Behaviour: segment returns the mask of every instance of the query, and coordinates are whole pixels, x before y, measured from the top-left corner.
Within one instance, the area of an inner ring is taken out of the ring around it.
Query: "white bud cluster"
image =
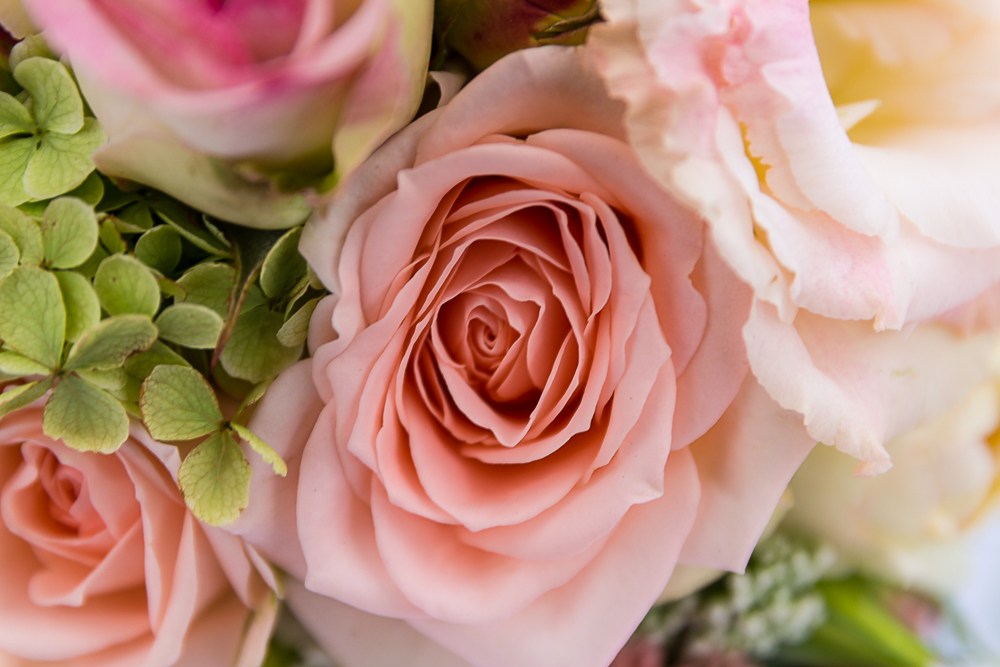
[[[683,654],[691,658],[736,653],[763,659],[772,656],[782,645],[793,645],[804,641],[826,618],[825,600],[815,588],[816,583],[830,570],[836,559],[833,549],[826,545],[812,547],[779,534],[758,545],[744,575],[731,574],[707,589],[676,602],[652,609],[636,632],[645,638],[666,645],[683,641]]]

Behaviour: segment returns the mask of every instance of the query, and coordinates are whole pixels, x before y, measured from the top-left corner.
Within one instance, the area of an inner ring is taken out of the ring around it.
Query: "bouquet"
[[[1000,664],[1000,512],[1000,87],[1000,5],[985,3],[752,0],[0,0],[0,666],[77,667],[910,667]]]

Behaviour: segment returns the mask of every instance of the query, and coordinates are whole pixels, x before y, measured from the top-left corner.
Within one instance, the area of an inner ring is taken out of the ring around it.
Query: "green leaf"
[[[287,475],[287,467],[285,463],[273,448],[246,427],[234,422],[230,426],[239,436],[246,443],[256,452],[261,456],[265,463],[271,465],[275,473],[283,477]]]
[[[39,268],[30,266],[20,266],[0,282],[0,337],[8,347],[52,369],[59,367],[62,355],[66,326],[66,315],[58,280],[50,273]]]
[[[78,187],[66,193],[66,196],[79,198],[92,207],[97,206],[103,199],[105,190],[103,182],[98,173],[93,170]]]
[[[144,421],[151,435],[157,440],[170,441],[187,440],[205,435],[219,429],[223,418],[213,391],[202,375],[191,368],[173,365],[162,365],[156,367],[143,383],[140,405]]]
[[[0,91],[0,138],[23,133],[29,134],[33,133],[35,126],[34,121],[27,109],[11,95]]]
[[[28,201],[31,197],[24,188],[24,176],[30,160],[35,152],[36,141],[34,137],[17,139],[0,144],[0,204],[12,206],[16,206]]]
[[[58,271],[54,273],[59,283],[67,318],[66,323],[66,341],[75,342],[81,335],[100,321],[101,312],[98,298],[89,280],[75,271]]]
[[[198,519],[211,525],[220,526],[233,523],[248,504],[251,470],[240,448],[227,432],[214,434],[203,442],[186,457],[178,473],[178,481],[187,505]]]
[[[41,230],[36,222],[17,209],[5,206],[0,206],[0,229],[9,235],[15,242],[19,251],[21,263],[38,265],[42,262],[44,255],[44,248]]]
[[[171,274],[180,260],[182,251],[180,236],[169,224],[155,227],[144,233],[138,240],[135,247],[135,256],[149,266],[159,271],[165,275]]]
[[[0,279],[5,277],[18,265],[19,259],[19,252],[16,244],[12,238],[4,232],[0,230]]]
[[[197,349],[214,349],[223,326],[223,320],[216,312],[207,307],[192,303],[178,303],[165,309],[155,321],[161,339],[186,347]]]
[[[108,254],[114,254],[123,253],[128,250],[128,246],[121,234],[120,228],[115,222],[113,218],[106,218],[100,222],[99,231],[99,236],[101,243],[106,250]]]
[[[83,104],[75,83],[66,68],[60,62],[40,57],[30,57],[20,62],[14,70],[13,74],[18,83],[31,94],[33,115],[38,126],[44,130],[66,134],[74,134],[83,127]]]
[[[236,274],[232,266],[220,263],[206,263],[195,266],[183,274],[177,282],[187,293],[184,301],[199,304],[210,308],[222,317],[226,317],[229,306],[229,300]]]
[[[128,437],[129,421],[127,413],[120,403],[108,394],[75,375],[71,374],[63,377],[52,393],[46,404],[43,415],[43,431],[48,437],[62,439],[65,444],[77,450],[110,453],[115,451]]]
[[[148,350],[135,354],[126,360],[124,367],[129,374],[141,380],[147,378],[158,365],[176,365],[186,367],[190,366],[189,362],[160,341],[156,341]]]
[[[307,302],[286,321],[277,332],[276,337],[281,344],[287,347],[301,346],[306,341],[308,333],[310,319],[321,298],[315,298]]]
[[[30,160],[24,175],[24,187],[26,192],[36,199],[45,199],[57,196],[80,186],[95,168],[90,155],[106,141],[106,135],[95,119],[87,117],[81,130],[74,134],[65,134],[54,132],[46,132],[41,135],[37,150]]]
[[[213,255],[230,255],[230,250],[216,239],[213,234],[197,226],[198,215],[195,211],[167,198],[160,197],[151,201],[151,207],[161,219],[172,227],[182,236],[197,247]]]
[[[32,382],[7,389],[0,394],[0,418],[16,410],[29,405],[44,395],[54,383],[52,377],[41,381]]]
[[[13,46],[10,53],[9,62],[9,67],[11,71],[15,70],[20,63],[30,57],[56,58],[56,55],[49,49],[44,40],[40,35],[29,35]]]
[[[234,421],[241,419],[250,408],[262,399],[270,385],[271,385],[274,379],[270,379],[254,385],[250,392],[246,395],[237,410],[233,419]]]
[[[152,228],[154,224],[149,206],[146,202],[142,201],[130,204],[116,214],[120,231],[127,233],[140,233],[148,230]]]
[[[157,338],[157,329],[148,318],[141,315],[117,315],[104,320],[87,330],[70,350],[64,365],[66,369],[90,368],[104,370],[120,367],[131,354],[148,349]]]
[[[263,291],[268,297],[275,299],[283,295],[293,287],[306,273],[306,262],[297,249],[302,230],[301,226],[290,230],[283,235],[270,250],[263,262],[260,274],[260,285]]]
[[[100,370],[88,368],[76,369],[75,374],[95,386],[103,390],[114,394],[124,388],[128,382],[129,378],[129,374],[122,368],[116,368],[105,370]]]
[[[91,255],[97,243],[98,233],[97,219],[91,207],[79,199],[68,197],[61,197],[48,204],[41,224],[44,246],[44,256],[46,264],[54,268],[61,269],[72,268],[81,264]]]
[[[91,280],[93,279],[100,265],[110,254],[99,244],[89,258],[85,262],[74,269],[77,272]]]
[[[17,353],[8,350],[4,350],[0,352],[0,372],[10,376],[19,377],[34,375],[49,375],[52,371],[37,362]]]
[[[286,347],[277,340],[277,333],[283,324],[283,317],[262,305],[242,312],[220,357],[220,361],[228,373],[235,377],[256,383],[275,376],[300,358],[302,351],[302,346]]]
[[[155,278],[148,268],[136,259],[126,255],[116,254],[105,259],[98,268],[94,280],[94,287],[104,309],[112,315],[134,313],[145,315],[151,317],[157,313],[160,301],[160,290]]]

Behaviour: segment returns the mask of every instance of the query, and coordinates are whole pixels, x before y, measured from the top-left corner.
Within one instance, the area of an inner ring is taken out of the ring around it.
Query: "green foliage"
[[[82,186],[94,169],[90,156],[107,138],[95,119],[84,116],[84,104],[70,73],[61,63],[48,57],[43,45],[26,41],[15,47],[18,57],[12,57],[14,79],[24,90],[25,99],[21,100],[6,93],[0,93],[0,204],[19,205],[53,198]],[[93,195],[93,187],[80,192]]]
[[[143,418],[151,435],[158,440],[172,441],[189,440],[220,430],[223,418],[213,391],[201,374],[193,369],[172,365],[162,365],[156,367],[144,382],[140,402]]]
[[[58,271],[53,273],[59,283],[62,298],[66,311],[66,341],[73,342],[77,340],[87,331],[99,323],[101,315],[100,303],[91,283],[85,276],[74,271]]]
[[[281,315],[271,310],[265,305],[259,305],[242,312],[220,357],[220,362],[228,373],[235,377],[256,383],[275,376],[282,370],[298,360],[302,352],[302,346],[287,347],[278,341],[277,334],[284,323]]]
[[[153,317],[159,308],[160,300],[160,290],[155,278],[148,268],[138,260],[130,256],[122,254],[114,254],[102,261],[94,277],[94,287],[103,308],[111,315],[135,313]]]
[[[30,218],[16,208],[5,206],[0,206],[0,229],[10,236],[17,246],[19,251],[19,260],[21,264],[40,265],[44,258],[44,243],[40,227]]]
[[[0,337],[6,346],[52,369],[57,368],[60,362],[66,330],[66,314],[58,281],[53,274],[36,267],[20,266],[0,282]]]
[[[194,349],[214,349],[224,324],[223,320],[216,312],[205,306],[192,303],[179,303],[166,308],[155,321],[161,339]]]
[[[52,201],[46,208],[41,224],[44,249],[43,254],[45,265],[57,269],[72,268],[81,264],[91,255],[97,243],[98,233],[97,219],[91,207],[82,200],[69,197],[62,197]]]
[[[262,264],[260,274],[260,285],[264,294],[270,298],[279,298],[293,288],[306,273],[306,265],[305,261],[298,251],[298,245],[302,229],[298,227],[290,230],[279,239],[267,254]]]
[[[157,338],[157,328],[145,317],[138,315],[118,315],[102,321],[87,330],[71,348],[64,364],[64,369],[71,370],[83,368],[105,370],[120,368],[131,354],[148,349]]]
[[[170,226],[157,226],[144,233],[137,241],[135,248],[136,257],[148,266],[155,269],[163,274],[168,275],[174,270],[181,258],[182,250],[180,235]]]
[[[49,437],[62,439],[68,446],[84,451],[113,452],[128,438],[129,417],[122,405],[114,398],[104,391],[75,375],[67,375],[57,384],[46,404],[43,417],[43,430]]]
[[[51,377],[43,380],[32,382],[17,386],[0,393],[0,417],[4,416],[15,410],[28,406],[36,400],[42,397],[49,389],[53,383]]]
[[[225,264],[212,262],[198,265],[187,271],[177,282],[186,292],[185,300],[208,307],[224,318],[228,315],[230,297],[236,277],[236,273],[232,266]]]
[[[0,231],[0,279],[6,277],[18,265],[19,259],[19,251],[16,244],[12,238],[4,232]]]
[[[228,432],[215,433],[199,445],[185,458],[178,474],[178,481],[187,504],[197,518],[212,525],[224,525],[234,522],[249,502],[249,490],[251,471],[242,451]]]
[[[243,441],[261,456],[265,463],[271,465],[275,473],[283,477],[287,474],[287,466],[275,450],[246,427],[234,422],[230,425]]]

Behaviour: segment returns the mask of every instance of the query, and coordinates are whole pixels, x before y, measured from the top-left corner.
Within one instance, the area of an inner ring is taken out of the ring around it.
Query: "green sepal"
[[[53,378],[47,378],[43,380],[28,383],[8,389],[0,394],[0,418],[16,410],[27,406],[43,396],[47,392],[54,382]]]
[[[52,371],[43,365],[20,354],[9,350],[2,350],[0,353],[0,372],[12,377],[21,377],[35,375],[50,375]]]
[[[54,59],[57,57],[48,47],[43,38],[39,35],[28,35],[12,47],[10,54],[8,64],[10,71],[15,70],[20,63],[25,60],[32,57],[38,57]]]
[[[178,481],[187,505],[198,519],[210,525],[219,526],[233,523],[248,504],[251,470],[241,449],[227,432],[213,434],[187,455],[178,473]]]
[[[181,258],[182,248],[180,236],[170,225],[161,225],[153,228],[143,234],[136,243],[135,250],[136,257],[149,266],[159,271],[165,275],[171,274]]]
[[[125,361],[124,368],[129,374],[141,380],[146,379],[158,365],[174,365],[186,367],[190,367],[190,363],[158,339],[149,349],[131,356]]]
[[[244,416],[248,410],[261,400],[272,383],[274,378],[272,378],[253,386],[249,393],[244,397],[235,414],[233,421],[239,421],[244,424],[246,423]]]
[[[116,214],[117,224],[120,231],[127,233],[139,233],[147,231],[153,227],[154,223],[151,211],[147,202],[141,201],[130,204]]]
[[[226,371],[236,378],[243,379],[255,384],[275,376],[300,358],[303,346],[288,347],[281,344],[276,337],[284,322],[281,314],[272,311],[262,304],[252,308],[243,310],[219,358]]]
[[[197,349],[214,349],[223,327],[223,320],[216,312],[209,308],[198,304],[181,302],[168,307],[155,320],[161,339],[186,347]]]
[[[75,197],[84,201],[92,207],[96,207],[103,199],[105,191],[104,183],[96,171],[92,171],[79,186],[66,193],[66,196]]]
[[[307,339],[310,320],[321,298],[317,297],[307,302],[286,321],[276,333],[277,340],[283,345],[287,347],[301,346]]]
[[[198,214],[194,211],[172,200],[161,197],[154,200],[150,205],[159,217],[193,245],[210,254],[214,255],[227,256],[231,254],[230,249],[221,243],[214,235],[198,226],[195,222]]]
[[[129,421],[126,411],[116,399],[74,374],[63,377],[52,393],[45,406],[43,417],[43,431],[48,437],[62,439],[65,444],[77,450],[110,453],[116,451],[128,437]]]
[[[26,137],[0,143],[0,204],[4,205],[15,206],[22,204],[32,198],[24,188],[24,176],[30,161],[35,152],[35,145],[36,141],[34,137]]]
[[[156,314],[160,303],[160,290],[155,277],[146,266],[134,258],[123,254],[110,255],[103,261],[95,274],[94,287],[104,309],[111,315],[134,313],[151,317]]]
[[[66,328],[66,314],[58,281],[54,275],[37,267],[29,266],[20,266],[0,282],[0,337],[8,347],[52,369],[57,368],[61,361]]]
[[[30,134],[34,131],[35,123],[30,113],[18,100],[8,93],[0,92],[0,139],[15,134]]]
[[[282,477],[287,476],[287,467],[285,463],[275,450],[248,428],[240,424],[234,422],[230,424],[233,431],[256,452],[261,456],[264,462],[270,465],[276,474]]]
[[[262,264],[259,278],[262,291],[270,298],[277,299],[293,288],[306,274],[306,262],[297,249],[302,231],[302,227],[296,227],[285,233],[274,245],[267,254]]]
[[[89,280],[75,271],[58,271],[53,273],[58,280],[66,313],[66,341],[73,342],[78,340],[81,335],[100,321],[101,312],[99,300]]]
[[[213,391],[202,375],[191,368],[174,365],[162,365],[156,367],[144,381],[139,402],[145,424],[151,435],[157,440],[168,441],[188,440],[209,434],[219,429],[223,418]]]
[[[84,121],[82,129],[73,134],[65,134],[57,132],[46,132],[41,135],[37,150],[31,158],[24,173],[24,190],[35,199],[45,199],[57,196],[79,187],[94,170],[95,166],[90,155],[107,140],[107,136],[95,119],[87,117]]]
[[[107,370],[120,367],[131,354],[148,349],[157,338],[157,329],[149,319],[141,315],[117,315],[101,321],[86,331],[69,351],[64,367],[70,370],[80,368]]]
[[[204,263],[193,267],[184,273],[176,282],[187,292],[184,301],[199,304],[210,308],[222,317],[226,317],[229,309],[229,302],[236,275],[235,269],[231,265],[220,263]]]
[[[109,255],[114,254],[125,253],[128,249],[128,245],[125,241],[122,235],[122,231],[119,226],[112,217],[108,217],[101,221],[99,231],[99,235],[101,243]]]
[[[14,78],[30,94],[32,101],[32,111],[36,123],[42,130],[64,134],[73,134],[80,131],[83,126],[83,103],[75,83],[64,65],[54,60],[37,56],[25,59],[19,62],[13,72]]]
[[[5,278],[18,265],[19,259],[19,252],[16,243],[7,233],[0,230],[0,279]]]
[[[97,219],[91,207],[82,200],[70,197],[60,197],[47,205],[41,225],[44,248],[44,260],[47,266],[59,269],[73,268],[83,263],[92,253],[97,244],[98,234]]]
[[[100,265],[110,255],[99,243],[89,258],[83,263],[75,268],[75,272],[79,273],[92,281]]]
[[[21,264],[27,264],[40,265],[44,258],[44,244],[41,230],[38,224],[18,209],[6,206],[0,206],[0,229],[10,236],[18,247]]]

